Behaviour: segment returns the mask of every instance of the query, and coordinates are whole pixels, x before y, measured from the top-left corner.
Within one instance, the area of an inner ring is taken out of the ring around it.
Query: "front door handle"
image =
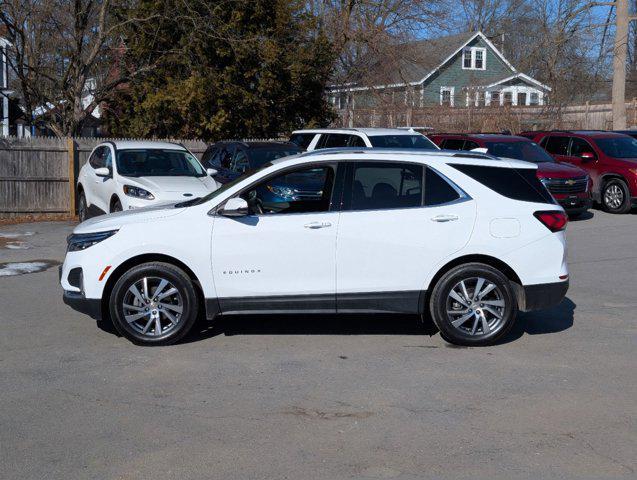
[[[331,223],[329,222],[312,222],[304,225],[305,228],[314,229],[318,229],[322,228],[331,227]]]
[[[460,218],[456,215],[452,214],[449,214],[445,215],[439,215],[432,218],[431,219],[432,221],[439,222],[444,222],[455,221],[459,219]]]

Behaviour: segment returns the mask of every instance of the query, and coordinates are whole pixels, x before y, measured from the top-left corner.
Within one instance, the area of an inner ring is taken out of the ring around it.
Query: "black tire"
[[[86,199],[85,195],[83,191],[81,191],[78,198],[78,215],[79,221],[80,223],[84,221],[88,218],[88,215]]]
[[[455,345],[478,346],[491,345],[507,333],[515,322],[518,310],[517,302],[509,279],[500,271],[488,265],[479,263],[469,263],[452,268],[439,279],[432,291],[429,306],[432,319],[440,331],[442,338]],[[470,298],[465,304],[460,304],[451,297],[452,289],[459,287],[460,282],[465,282],[466,290]],[[492,284],[496,287],[484,294],[481,301],[475,294],[475,290],[479,287],[481,292],[487,289]],[[459,325],[454,326],[452,321],[460,321],[465,315],[469,315],[467,319]],[[451,310],[454,314],[447,314]],[[480,278],[483,282],[478,284]],[[499,319],[496,314],[500,315]]]
[[[622,179],[614,178],[606,182],[603,187],[601,193],[601,201],[603,210],[609,213],[618,214],[623,214],[628,213],[631,209],[631,202],[630,193],[627,184]]]
[[[110,213],[119,212],[120,212],[123,210],[121,202],[119,199],[115,199],[112,203],[110,209]]]
[[[154,262],[135,266],[121,276],[114,285],[109,301],[109,311],[115,327],[119,333],[135,344],[152,346],[167,345],[177,342],[190,331],[198,316],[198,298],[190,277],[182,269],[170,264]],[[143,289],[137,289],[141,296],[137,297],[130,290],[132,286],[144,281],[144,277],[148,283],[148,291],[150,298],[144,295]],[[176,293],[169,295],[163,303],[163,298],[156,299],[173,289],[165,287],[155,299],[162,280],[168,282],[168,287],[174,287]],[[144,314],[139,320],[128,321],[138,315]],[[168,312],[178,322],[174,323],[168,316]],[[132,306],[135,310],[127,309],[124,304]],[[156,321],[159,316],[159,329]],[[182,313],[176,313],[179,307]],[[144,325],[148,331],[143,331]]]

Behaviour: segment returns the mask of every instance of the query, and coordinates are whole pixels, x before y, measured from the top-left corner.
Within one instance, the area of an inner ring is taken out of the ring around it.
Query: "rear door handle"
[[[455,221],[459,219],[458,215],[448,214],[446,215],[439,215],[431,218],[432,221],[439,222],[444,222]]]
[[[329,222],[312,222],[304,225],[305,228],[314,229],[318,229],[322,228],[331,227],[331,223]]]

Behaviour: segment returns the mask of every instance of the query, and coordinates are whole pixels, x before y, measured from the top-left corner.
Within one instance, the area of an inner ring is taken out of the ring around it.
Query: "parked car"
[[[439,148],[425,136],[412,129],[402,128],[351,128],[347,129],[312,129],[295,131],[291,134],[290,142],[294,143],[304,150],[310,151],[327,148],[357,147],[430,150],[435,150]]]
[[[180,202],[186,199],[205,196],[219,186],[210,176],[214,171],[207,172],[195,156],[182,145],[165,142],[143,141],[109,141],[96,146],[79,172],[77,187],[79,220],[83,221],[92,216],[160,204]]]
[[[592,195],[594,200],[600,203],[605,211],[620,214],[629,212],[633,206],[637,206],[637,140],[625,134],[601,131],[545,131],[543,132],[525,132],[525,135],[534,135],[534,140],[551,154],[557,161],[571,163],[587,171],[592,180]]]
[[[431,316],[445,339],[456,344],[483,345],[496,341],[510,329],[519,310],[526,311],[552,306],[562,299],[568,288],[565,229],[568,217],[537,178],[535,164],[461,152],[378,150],[324,152],[277,159],[228,183],[203,198],[161,208],[137,210],[92,219],[77,226],[69,237],[66,257],[60,273],[65,303],[96,318],[110,317],[119,332],[134,343],[159,346],[177,341],[190,330],[199,313],[211,320],[218,315],[269,313],[407,313]],[[282,185],[309,172],[322,184],[320,198],[299,196],[283,207],[263,196],[269,185]]]
[[[592,183],[586,171],[570,164],[557,162],[544,150],[526,137],[501,134],[433,134],[428,136],[439,146],[444,149],[459,150],[471,150],[477,148],[483,148],[496,157],[504,157],[527,161],[537,164],[537,176],[571,217],[577,216],[582,214],[590,208],[592,203],[590,189]]]
[[[226,183],[236,178],[246,171],[259,168],[265,164],[282,157],[297,154],[302,151],[297,145],[287,142],[265,141],[221,141],[213,144],[208,147],[202,157],[202,162],[205,167],[214,169],[218,172],[213,177],[220,183]]]

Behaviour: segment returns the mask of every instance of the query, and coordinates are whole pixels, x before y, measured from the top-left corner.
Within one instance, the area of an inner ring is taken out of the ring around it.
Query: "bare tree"
[[[26,117],[42,124],[59,136],[77,135],[88,118],[123,85],[136,75],[148,70],[153,65],[130,65],[123,62],[124,45],[118,33],[126,23],[147,21],[153,18],[128,18],[126,1],[114,2],[108,0],[0,0],[0,25],[4,25],[7,39],[12,43],[7,56],[13,87],[19,93]]]

